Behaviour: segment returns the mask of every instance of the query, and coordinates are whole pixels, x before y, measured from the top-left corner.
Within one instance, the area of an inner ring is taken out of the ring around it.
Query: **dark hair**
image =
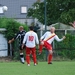
[[[30,30],[34,30],[34,27],[32,26],[29,27]]]

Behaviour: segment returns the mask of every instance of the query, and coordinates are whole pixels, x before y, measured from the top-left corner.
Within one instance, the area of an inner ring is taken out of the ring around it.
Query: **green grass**
[[[0,62],[0,75],[75,75],[75,61],[64,61],[62,62],[53,62],[53,64],[52,65],[48,65],[47,62],[38,62],[40,63],[36,66],[33,65],[33,63],[32,61],[31,66],[27,66],[27,64],[22,64],[19,62]]]

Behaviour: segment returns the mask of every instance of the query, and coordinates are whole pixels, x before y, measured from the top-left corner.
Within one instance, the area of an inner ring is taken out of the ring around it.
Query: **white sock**
[[[25,62],[24,57],[22,57],[21,60],[23,62]]]

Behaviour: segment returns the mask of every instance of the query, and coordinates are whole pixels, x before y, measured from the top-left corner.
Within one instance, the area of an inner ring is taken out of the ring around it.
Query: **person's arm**
[[[8,41],[9,44],[13,42],[13,41],[19,37],[18,34],[20,33],[18,33],[14,36],[15,37]]]
[[[74,23],[70,22],[69,24],[71,24],[75,29],[75,20]]]
[[[54,37],[56,41],[61,42],[59,41],[63,41],[66,37],[64,35],[60,40],[59,38],[56,34],[55,37]]]
[[[26,41],[27,34],[25,34],[22,45],[22,50],[24,46]]]
[[[38,46],[39,42],[37,34],[36,33],[35,39],[36,37],[36,43]]]
[[[7,42],[9,43],[9,44],[13,42],[14,40],[14,38],[13,38]]]
[[[41,42],[45,37],[47,33],[47,31],[40,39]]]

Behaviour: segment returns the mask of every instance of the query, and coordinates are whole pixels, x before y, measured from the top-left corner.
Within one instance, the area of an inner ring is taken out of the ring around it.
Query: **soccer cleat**
[[[34,66],[38,65],[36,64],[35,62]]]
[[[51,62],[47,64],[52,64],[52,62]]]
[[[19,61],[23,64],[26,62],[23,62],[21,60]]]
[[[23,64],[24,64],[24,62],[20,62]]]
[[[25,63],[21,61],[20,61],[23,65]]]
[[[30,64],[27,65],[30,66]]]

